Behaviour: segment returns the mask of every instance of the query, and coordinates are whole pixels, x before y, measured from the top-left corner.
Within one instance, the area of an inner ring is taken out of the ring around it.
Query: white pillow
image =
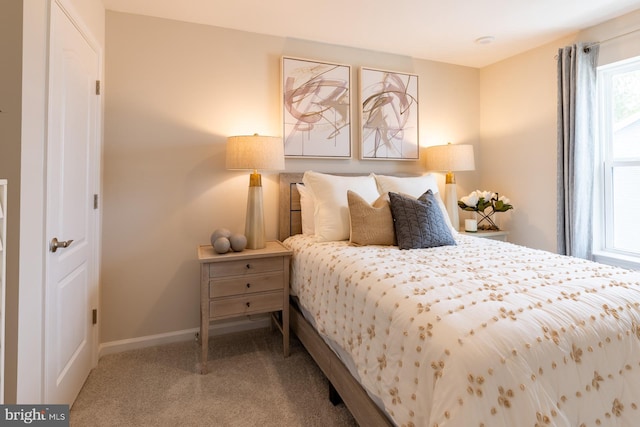
[[[445,221],[449,228],[453,233],[457,233],[457,229],[454,228],[452,224],[445,206],[440,196],[436,178],[433,174],[425,174],[425,175],[414,177],[402,177],[379,175],[374,175],[380,195],[390,192],[401,193],[417,198],[430,189],[434,195],[443,214]]]
[[[306,171],[303,177],[303,183],[311,189],[314,197],[314,214],[315,234],[318,242],[345,240],[349,239],[350,229],[347,190],[354,191],[370,204],[380,196],[373,175],[352,177],[331,175],[310,171]]]
[[[425,174],[425,175],[413,177],[403,177],[379,175],[374,175],[378,189],[381,195],[389,192],[402,193],[417,198],[419,197],[429,189],[436,195],[439,191],[437,181],[433,174]]]
[[[313,194],[311,189],[300,183],[295,183],[300,196],[301,216],[302,234],[307,235],[311,235],[315,234],[314,214],[315,208],[315,203]]]

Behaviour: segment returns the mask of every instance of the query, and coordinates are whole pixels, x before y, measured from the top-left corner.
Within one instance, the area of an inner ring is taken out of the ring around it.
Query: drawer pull
[[[250,282],[249,284],[248,282],[246,285],[247,288],[250,288],[251,286]]]
[[[246,264],[246,268],[249,269],[251,268],[251,264],[247,263],[249,264]]]
[[[250,302],[246,302],[246,306],[249,307],[250,307]]]

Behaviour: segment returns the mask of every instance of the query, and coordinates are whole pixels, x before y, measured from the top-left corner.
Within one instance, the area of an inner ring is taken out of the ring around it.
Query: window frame
[[[596,152],[595,206],[594,211],[593,254],[596,261],[612,264],[627,268],[640,269],[640,251],[637,253],[623,250],[614,247],[614,225],[613,221],[614,211],[614,185],[613,180],[614,170],[621,167],[636,166],[640,167],[640,158],[633,159],[617,160],[613,159],[613,116],[611,107],[612,101],[613,76],[631,71],[640,71],[640,56],[597,67],[597,130],[598,140]]]

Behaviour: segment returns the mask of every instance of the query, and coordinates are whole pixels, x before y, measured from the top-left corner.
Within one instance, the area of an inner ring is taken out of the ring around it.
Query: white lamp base
[[[264,216],[262,186],[249,186],[247,207],[245,233],[247,240],[247,248],[252,249],[260,249],[265,247],[265,237]]]
[[[444,201],[451,223],[456,231],[460,228],[458,209],[456,183],[446,183],[445,186],[445,199]]]

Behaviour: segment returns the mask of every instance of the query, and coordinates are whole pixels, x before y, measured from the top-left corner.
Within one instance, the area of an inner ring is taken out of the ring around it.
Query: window
[[[598,79],[599,93],[598,97],[600,141],[599,162],[602,179],[598,183],[599,195],[596,199],[596,230],[594,234],[598,240],[593,249],[601,251],[614,258],[640,260],[640,57],[600,67],[598,71]]]

